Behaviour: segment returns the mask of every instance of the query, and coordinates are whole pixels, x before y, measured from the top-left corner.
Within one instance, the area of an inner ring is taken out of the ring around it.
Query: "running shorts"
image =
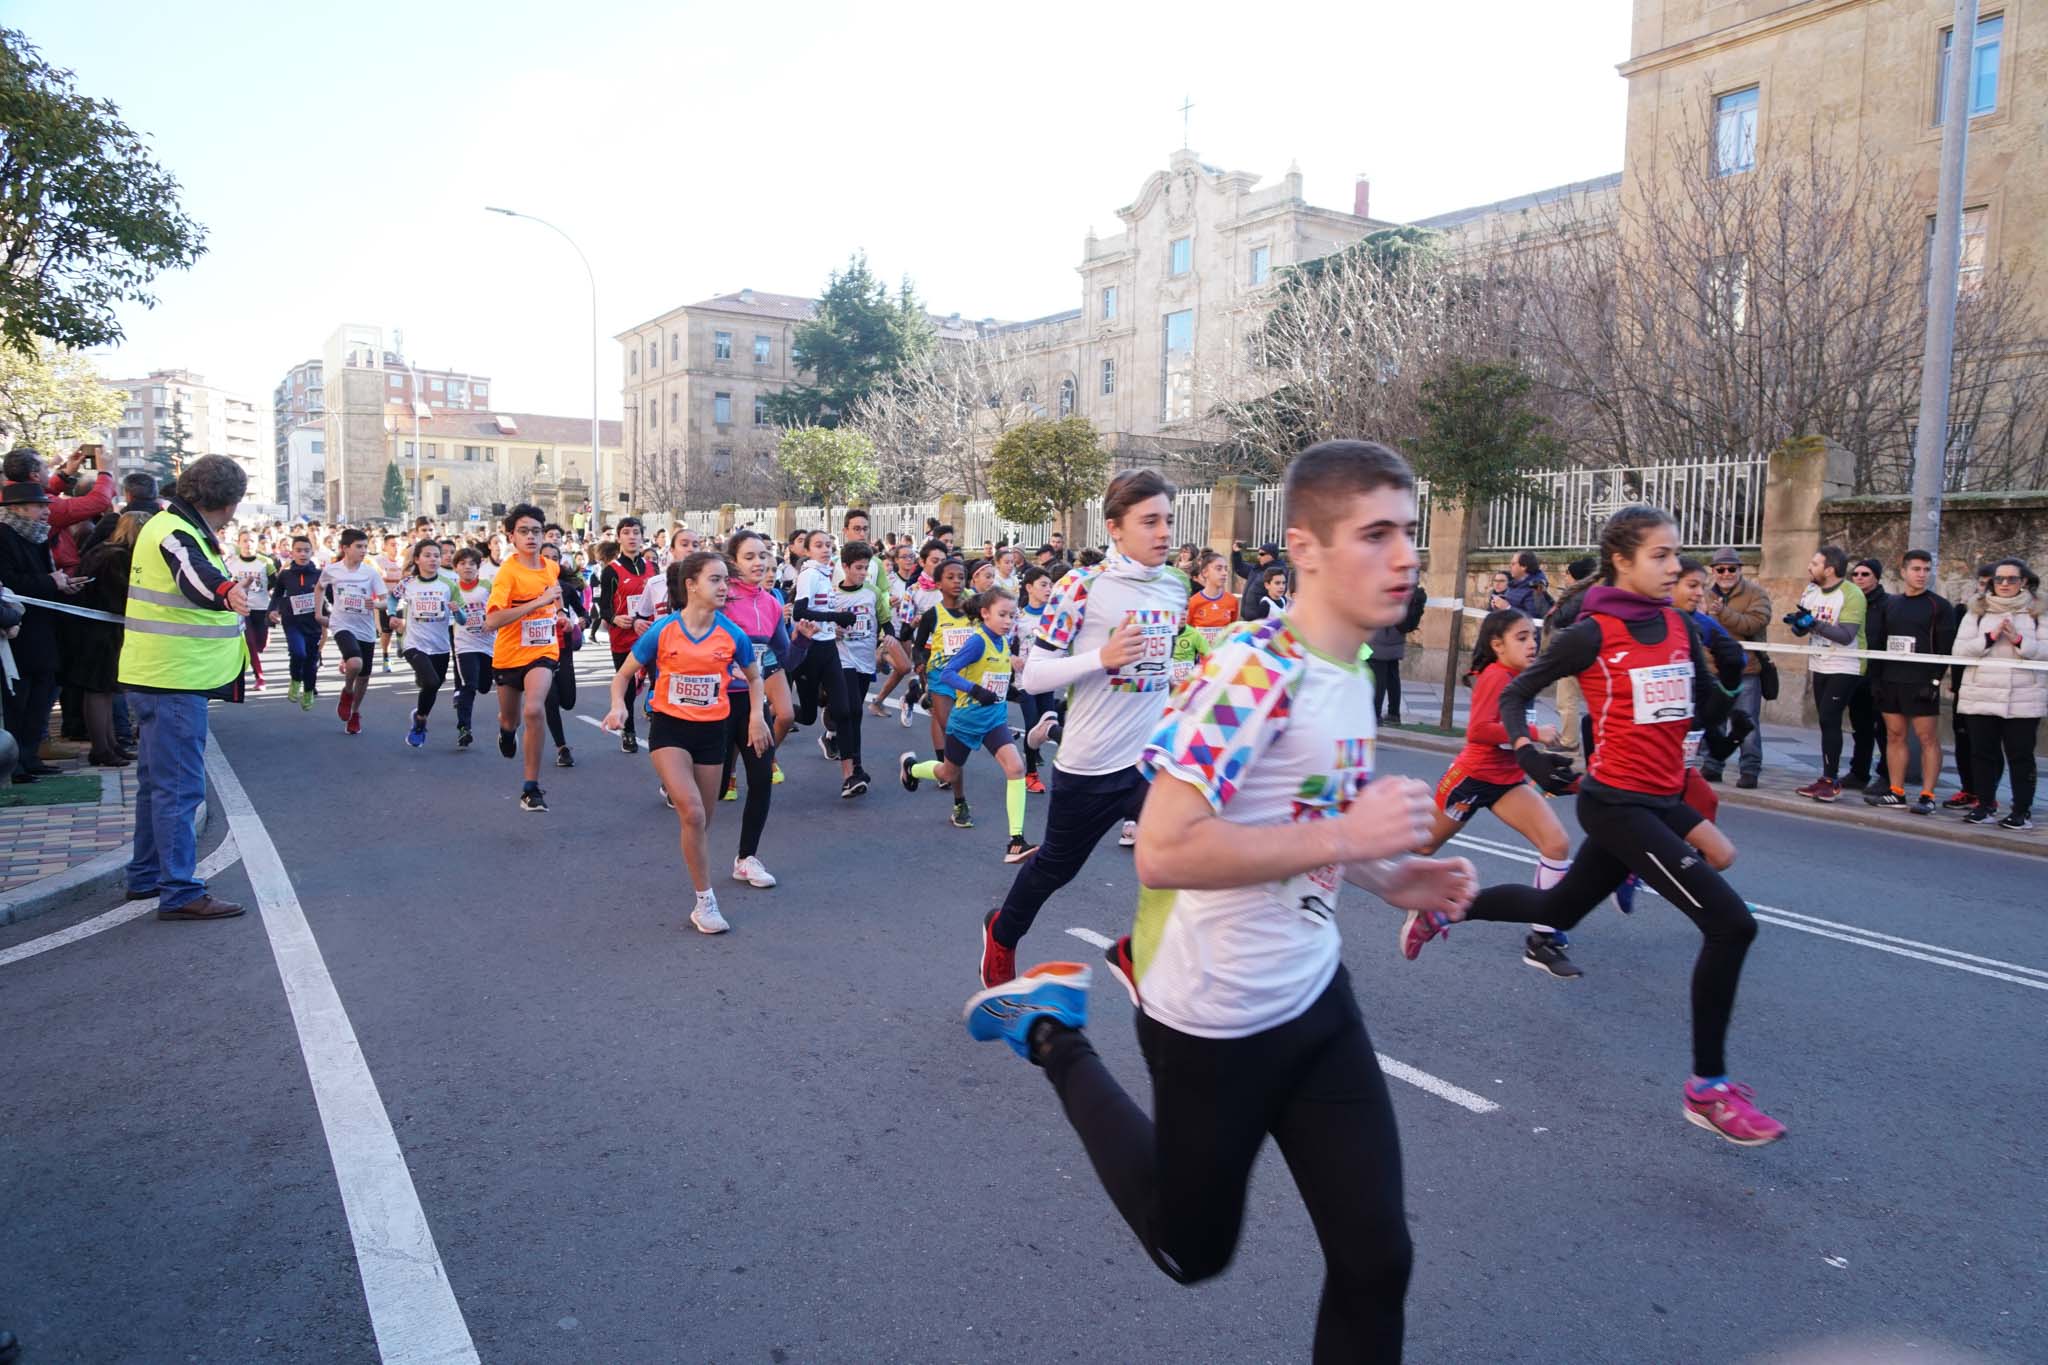
[[[1479,812],[1489,809],[1506,794],[1524,783],[1498,783],[1466,775],[1462,768],[1454,763],[1441,778],[1435,793],[1435,803],[1445,814],[1459,824],[1467,823]]]
[[[650,719],[647,738],[649,752],[669,748],[682,749],[696,765],[722,767],[728,748],[728,719],[692,720],[675,717],[663,712],[654,712]]]
[[[1908,717],[1931,717],[1939,715],[1940,707],[1937,683],[1932,682],[1920,683],[1879,680],[1872,684],[1873,701],[1879,714],[1893,714]]]
[[[331,637],[340,653],[343,664],[351,658],[360,659],[366,667],[374,661],[375,640],[360,640],[350,631],[335,631]]]
[[[973,749],[973,743],[949,728],[945,735],[944,748],[945,759],[957,768],[965,763]],[[980,735],[978,742],[992,756],[1014,742],[1014,737],[1008,725],[1000,723],[991,727]]]
[[[559,660],[542,657],[512,668],[499,668],[492,671],[497,686],[523,692],[525,676],[534,669],[546,669],[551,675],[557,671]]]

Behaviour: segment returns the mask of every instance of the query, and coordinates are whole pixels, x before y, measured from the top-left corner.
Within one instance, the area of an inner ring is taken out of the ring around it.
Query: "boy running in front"
[[[499,705],[499,751],[507,759],[518,753],[517,730],[524,727],[523,780],[520,808],[531,813],[548,810],[538,780],[545,706],[559,663],[557,625],[562,597],[558,567],[539,554],[546,521],[538,506],[522,503],[513,507],[503,520],[514,547],[492,581],[483,628],[495,632],[492,661]]]
[[[968,1001],[967,1028],[976,1039],[1002,1038],[1046,1072],[1110,1196],[1157,1265],[1180,1283],[1218,1275],[1234,1254],[1251,1167],[1269,1132],[1279,1143],[1318,1232],[1328,1266],[1314,1337],[1315,1361],[1399,1360],[1412,1249],[1404,1215],[1399,1143],[1389,1096],[1340,956],[1334,906],[1346,873],[1395,907],[1439,910],[1469,904],[1477,879],[1465,860],[1395,859],[1428,837],[1429,789],[1408,778],[1374,780],[1371,681],[1360,655],[1371,631],[1402,619],[1417,576],[1415,480],[1402,457],[1377,444],[1338,440],[1312,447],[1288,468],[1285,544],[1300,590],[1285,614],[1215,651],[1169,706],[1140,761],[1151,780],[1135,851],[1142,891],[1135,934],[1107,951],[1139,999],[1138,1033],[1154,1088],[1156,1117],[1148,1117],[1110,1075],[1084,1034],[1088,967],[1050,962]]]

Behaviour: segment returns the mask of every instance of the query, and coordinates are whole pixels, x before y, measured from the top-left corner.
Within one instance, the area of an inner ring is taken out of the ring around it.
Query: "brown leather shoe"
[[[172,908],[160,908],[155,916],[161,920],[210,920],[241,916],[245,911],[244,906],[219,900],[207,894],[195,901]]]

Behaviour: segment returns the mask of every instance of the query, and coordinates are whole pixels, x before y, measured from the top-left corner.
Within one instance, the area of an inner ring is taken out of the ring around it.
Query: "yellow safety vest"
[[[121,683],[172,691],[211,692],[235,682],[246,662],[246,642],[242,617],[221,610],[195,607],[179,588],[160,547],[167,536],[181,530],[193,530],[208,560],[226,576],[225,566],[207,534],[174,511],[160,511],[145,524],[133,549],[118,678]]]

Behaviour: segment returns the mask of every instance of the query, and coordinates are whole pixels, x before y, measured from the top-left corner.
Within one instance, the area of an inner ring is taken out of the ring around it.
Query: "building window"
[[[1101,393],[1105,396],[1113,395],[1115,391],[1115,363],[1113,359],[1104,359],[1101,363]]]
[[[753,424],[757,426],[764,426],[770,423],[766,396],[758,395],[754,398],[753,407]]]
[[[1958,299],[1967,299],[1976,295],[1981,289],[1988,256],[1988,212],[1985,206],[1965,207],[1962,216],[1961,247],[1957,285]],[[1927,222],[1928,260],[1930,270],[1933,262],[1935,220],[1931,215]]]
[[[1978,18],[1972,52],[1969,80],[1968,113],[1972,117],[1993,111],[1997,106],[1999,66],[2002,47],[2003,15]],[[1944,27],[1940,33],[1935,97],[1932,120],[1936,126],[1943,122],[1947,100],[1947,80],[1954,34],[1952,27]]]
[[[721,427],[730,425],[732,420],[732,395],[728,392],[719,392],[714,394],[714,423]]]
[[[1183,237],[1173,240],[1170,245],[1169,275],[1177,277],[1189,273],[1191,266],[1191,238]]]
[[[670,337],[670,359],[672,363],[680,360],[680,333],[672,333]]]
[[[414,442],[407,441],[402,443],[403,454],[403,458],[410,459],[415,458],[416,447]],[[126,435],[129,433],[123,432],[122,435]]]
[[[1193,412],[1193,310],[1181,310],[1166,315],[1163,321],[1161,408],[1163,420],[1170,421],[1191,417]]]
[[[1065,378],[1059,383],[1058,412],[1061,419],[1074,415],[1077,399],[1077,387],[1073,378]]]
[[[1747,171],[1754,168],[1759,104],[1759,87],[1751,87],[1717,96],[1715,102],[1715,123],[1714,174],[1725,175]]]
[[[1101,320],[1105,322],[1116,321],[1118,309],[1118,290],[1116,286],[1107,286],[1101,290]]]
[[[671,422],[679,420],[679,395],[671,393],[670,418]]]
[[[660,353],[658,341],[651,341],[648,346],[650,371],[659,365]]]
[[[1747,259],[1742,253],[1718,258],[1709,263],[1706,274],[1707,324],[1706,329],[1710,335],[1717,336],[1743,332],[1746,326],[1747,286]]]
[[[1019,390],[1019,403],[1023,406],[1036,409],[1036,396],[1035,385],[1026,382]]]
[[[404,386],[404,379],[403,375],[397,372],[391,372],[388,377],[389,387],[396,389],[402,389]]]
[[[732,451],[730,447],[715,447],[712,453],[710,463],[710,473],[717,478],[730,475],[732,464]]]
[[[756,365],[766,365],[770,363],[772,354],[772,342],[770,336],[756,335],[753,340],[753,360]]]
[[[483,451],[481,447],[466,445],[461,448],[462,460],[469,462],[477,462],[481,459]]]
[[[723,331],[714,332],[714,361],[730,361],[732,354],[732,333]]]
[[[650,399],[648,405],[648,423],[651,428],[658,428],[659,422],[659,409],[658,400]]]
[[[1252,286],[1259,286],[1265,284],[1269,277],[1269,268],[1270,252],[1267,246],[1251,248],[1249,264],[1249,281]]]
[[[484,463],[495,463],[495,447],[484,447],[483,452]]]

